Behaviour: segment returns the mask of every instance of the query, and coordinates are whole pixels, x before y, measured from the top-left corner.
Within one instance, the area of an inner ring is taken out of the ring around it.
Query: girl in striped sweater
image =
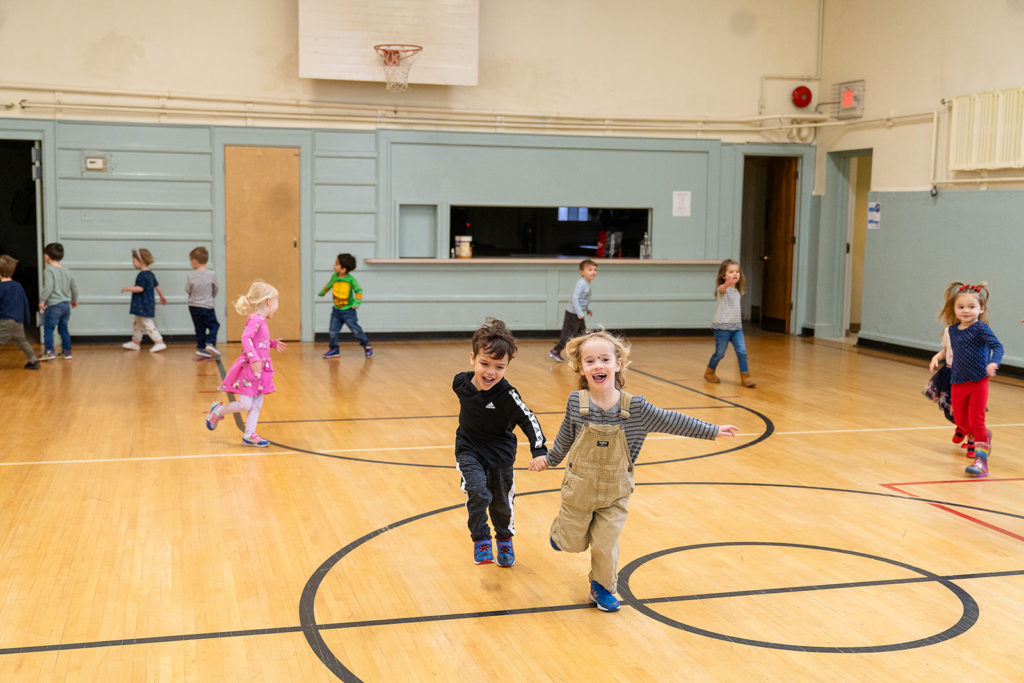
[[[570,370],[579,373],[579,390],[570,394],[564,418],[552,449],[531,461],[530,470],[542,471],[566,459],[565,473],[561,490],[561,509],[551,528],[550,541],[555,550],[582,552],[591,549],[590,598],[601,611],[617,611],[620,605],[614,594],[617,589],[618,539],[627,516],[629,500],[634,488],[634,465],[647,434],[657,432],[706,439],[735,435],[737,428],[732,425],[717,426],[683,414],[655,407],[640,396],[632,396],[622,390],[630,349],[628,342],[601,329],[573,339],[566,346]]]

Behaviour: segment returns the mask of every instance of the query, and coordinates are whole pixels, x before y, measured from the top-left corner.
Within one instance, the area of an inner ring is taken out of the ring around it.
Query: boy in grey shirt
[[[204,247],[200,246],[193,249],[189,254],[192,271],[188,274],[185,290],[188,296],[189,311],[194,324],[197,349],[195,354],[202,358],[209,358],[221,355],[215,346],[219,327],[214,308],[214,300],[218,292],[218,286],[215,272],[206,268],[209,257],[208,250]]]
[[[62,357],[67,360],[72,359],[71,340],[68,325],[71,309],[77,306],[78,292],[75,280],[61,262],[64,257],[64,249],[61,243],[48,243],[44,248],[44,260],[45,264],[43,288],[39,297],[39,308],[43,313],[43,337],[44,349],[41,360],[51,360],[55,358],[54,329],[58,330],[62,345]]]

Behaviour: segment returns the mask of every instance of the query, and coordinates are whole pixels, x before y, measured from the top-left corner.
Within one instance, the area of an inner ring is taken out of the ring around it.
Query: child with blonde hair
[[[985,415],[987,408],[989,377],[995,376],[1003,356],[1004,348],[987,323],[989,292],[985,282],[974,285],[954,281],[946,289],[944,295],[945,303],[938,317],[947,325],[951,351],[955,357],[950,376],[950,399],[956,426],[954,443],[968,436],[974,440],[974,462],[965,468],[967,474],[974,477],[987,477],[992,434],[986,426]],[[944,346],[931,360],[929,367],[931,372],[935,372],[940,361],[946,359],[947,350]]]
[[[542,471],[567,459],[561,492],[561,508],[550,529],[550,543],[554,549],[575,552],[591,549],[590,598],[601,611],[617,611],[620,605],[615,596],[618,574],[618,541],[628,513],[628,503],[634,489],[634,465],[648,432],[657,432],[706,439],[735,435],[737,427],[730,425],[719,426],[676,412],[655,407],[642,396],[632,396],[623,390],[630,349],[629,342],[600,329],[570,340],[566,348],[570,369],[579,374],[579,391],[570,393],[564,418],[553,446],[547,454],[532,459],[529,470]]]
[[[256,280],[251,284],[247,294],[239,297],[235,303],[235,309],[239,314],[248,316],[241,338],[242,352],[227,372],[219,389],[230,394],[237,394],[237,399],[227,404],[213,402],[205,422],[207,428],[212,431],[226,415],[243,411],[247,413],[242,444],[266,448],[270,443],[255,432],[265,394],[275,391],[273,379],[274,371],[269,349],[286,350],[287,344],[283,341],[270,338],[267,320],[278,310],[279,300],[278,290],[262,280]]]
[[[739,264],[732,259],[725,259],[720,264],[716,278],[715,296],[717,303],[712,325],[715,341],[715,351],[710,359],[704,375],[705,380],[712,383],[720,383],[715,371],[719,363],[724,357],[731,342],[737,355],[742,386],[753,387],[757,384],[750,376],[745,341],[742,328],[742,313],[739,299],[745,292],[745,278]]]
[[[154,290],[159,296],[161,305],[166,305],[167,301],[154,274],[150,269],[154,259],[149,249],[132,250],[132,264],[139,272],[134,285],[122,288],[121,293],[132,292],[130,312],[134,317],[132,339],[122,345],[125,349],[140,350],[140,343],[144,333],[149,335],[154,344],[150,350],[151,354],[167,348],[155,323],[155,303]]]

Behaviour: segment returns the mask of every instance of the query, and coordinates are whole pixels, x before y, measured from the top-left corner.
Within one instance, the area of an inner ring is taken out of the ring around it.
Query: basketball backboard
[[[374,45],[400,43],[421,45],[423,49],[409,74],[409,84],[476,85],[478,76],[479,0],[299,0],[299,77],[306,78],[384,82],[385,76],[381,59],[374,49]]]

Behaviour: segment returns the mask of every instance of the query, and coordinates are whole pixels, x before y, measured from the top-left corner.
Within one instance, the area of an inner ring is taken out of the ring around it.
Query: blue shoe
[[[602,585],[595,581],[591,581],[590,600],[595,603],[599,610],[607,612],[619,611],[620,604],[613,594],[607,591]]]
[[[561,549],[555,542],[553,538],[549,536],[549,541],[552,548],[556,551],[561,551]]]
[[[494,557],[492,549],[491,539],[486,539],[484,540],[476,541],[474,544],[474,560],[475,564],[488,564],[494,562]]]
[[[323,354],[323,358],[330,358],[339,357],[340,353],[338,348],[329,349],[329,350]]]
[[[497,539],[497,564],[501,567],[512,567],[515,563],[515,557],[512,538],[506,539]]]
[[[214,402],[211,407],[206,419],[205,423],[208,430],[215,430],[218,424],[223,418],[218,411],[222,404],[219,402]]]
[[[242,444],[264,448],[268,446],[270,442],[268,440],[264,439],[254,432],[251,436],[243,436]]]
[[[364,347],[365,358],[366,357],[368,358],[373,356],[373,351],[372,346],[367,345],[369,346]]]

